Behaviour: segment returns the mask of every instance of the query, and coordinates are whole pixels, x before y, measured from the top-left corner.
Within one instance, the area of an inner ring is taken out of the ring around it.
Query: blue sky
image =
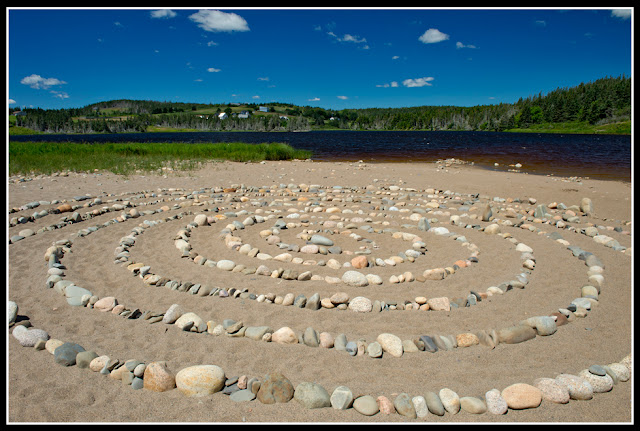
[[[322,9],[51,9],[11,8],[7,10],[7,90],[9,107],[71,108],[114,99],[135,99],[206,103],[254,102],[259,104],[276,101],[331,109],[439,105],[468,106],[515,102],[520,98],[605,77],[632,74],[632,10],[592,9]]]

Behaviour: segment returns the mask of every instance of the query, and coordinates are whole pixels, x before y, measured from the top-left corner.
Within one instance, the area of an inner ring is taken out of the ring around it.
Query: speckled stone
[[[497,415],[501,415],[506,413],[508,409],[507,403],[501,395],[500,391],[497,389],[492,389],[486,392],[485,395],[487,410],[491,413]]]
[[[589,400],[593,398],[593,389],[590,383],[583,379],[577,376],[569,374],[561,374],[556,377],[556,382],[567,389],[571,399],[580,400]]]
[[[566,387],[558,383],[555,379],[547,378],[537,378],[533,383],[542,393],[543,400],[555,403],[562,404],[568,403],[570,399],[569,391]]]
[[[605,376],[597,375],[592,373],[587,369],[578,372],[578,377],[580,377],[587,381],[591,386],[594,393],[601,393],[610,391],[613,387],[613,380],[605,371]]]

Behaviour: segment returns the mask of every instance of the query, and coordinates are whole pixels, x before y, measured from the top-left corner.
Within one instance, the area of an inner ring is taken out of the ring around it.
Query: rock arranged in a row
[[[55,363],[66,367],[74,366],[106,376],[134,390],[147,390],[157,392],[166,392],[176,389],[188,397],[201,397],[219,393],[238,403],[257,402],[268,404],[289,403],[292,399],[306,409],[332,408],[336,410],[352,409],[365,416],[396,414],[403,416],[406,420],[413,419],[433,418],[461,413],[504,415],[510,410],[534,409],[549,404],[566,404],[573,400],[591,400],[595,394],[608,392],[621,382],[630,381],[632,360],[630,354],[618,362],[605,365],[595,364],[575,374],[562,373],[554,377],[540,377],[529,383],[514,383],[502,389],[493,388],[486,391],[484,397],[474,396],[462,396],[448,388],[413,395],[402,392],[392,400],[384,396],[354,394],[347,386],[339,385],[330,391],[315,382],[300,382],[296,386],[282,373],[269,373],[261,377],[253,377],[248,375],[228,376],[221,367],[211,364],[193,365],[174,372],[166,361],[154,361],[147,363],[134,359],[121,360],[86,349],[81,345],[52,338],[42,329],[31,328],[23,321],[15,325],[18,306],[11,300],[8,304],[9,324],[14,326],[12,335],[24,347],[31,347],[39,351],[45,350],[53,355]]]
[[[588,222],[587,227],[578,229],[571,224],[582,222],[581,216],[594,218],[593,204],[589,198],[583,198],[579,205],[572,205],[568,207],[562,203],[553,202],[546,205],[538,204],[534,209],[518,208],[523,200],[517,199],[495,197],[490,201],[495,205],[507,204],[506,208],[492,208],[489,203],[482,211],[481,217],[484,222],[493,219],[505,224],[518,226],[526,222],[541,223],[593,237],[595,242],[624,253],[631,253],[631,249],[621,245],[618,241],[599,231],[618,232],[629,235],[630,231],[619,227],[595,225]],[[382,190],[375,194],[388,194],[397,196],[397,202],[382,197],[380,202],[387,205],[381,207],[389,212],[410,211],[396,207],[405,205],[407,198],[423,197],[423,207],[430,211],[449,208],[460,211],[460,215],[451,216],[451,223],[455,224],[478,208],[474,206],[476,202],[483,199],[489,201],[489,196],[471,195],[463,202],[460,194],[449,191],[439,191],[427,188],[422,195],[415,189],[403,189],[397,186],[389,186],[388,191]],[[193,202],[181,201],[196,204],[197,197],[209,193],[220,203],[220,193],[234,193],[238,191],[244,193],[239,201],[250,201],[249,195],[262,196],[275,196],[277,191],[286,191],[281,194],[295,196],[302,192],[312,193],[321,197],[322,186],[313,185],[282,185],[258,188],[254,187],[234,186],[230,188],[213,188],[209,190],[201,190],[185,195]],[[76,212],[63,218],[59,223],[41,228],[36,231],[27,228],[10,237],[10,244],[21,240],[38,232],[61,228],[69,224],[86,220],[109,211],[121,211],[120,220],[141,215],[130,200],[116,199],[112,207],[103,207],[82,215]],[[77,196],[72,199],[77,202],[88,201],[82,205],[72,205],[63,200],[30,202],[18,208],[12,208],[10,213],[36,208],[41,205],[64,202],[60,206],[36,212],[30,216],[15,217],[11,219],[9,225],[14,226],[36,220],[46,214],[58,214],[96,205],[102,203],[102,198],[93,198],[89,196]],[[154,201],[141,203],[138,205],[149,205],[164,201],[163,189],[159,189],[158,193],[145,191],[130,193],[137,198],[158,198]],[[332,189],[327,190],[323,199],[335,199],[330,193],[351,191],[357,194],[363,192],[357,188],[344,188],[335,185]],[[168,189],[169,196],[180,195],[180,189]],[[359,200],[365,203],[373,203],[373,199],[366,197]],[[413,211],[424,211],[416,201]],[[499,214],[503,214],[507,220],[500,221],[495,217]],[[529,197],[528,204],[535,205],[537,200]],[[295,197],[291,200],[304,201],[305,197]],[[350,197],[344,201],[357,201],[358,199]],[[326,208],[331,211],[339,209],[339,207]],[[631,222],[620,222],[629,227]],[[366,193],[371,193],[367,186]],[[126,207],[133,207],[125,212]],[[418,216],[419,212],[411,215]],[[516,203],[516,208],[511,207]]]

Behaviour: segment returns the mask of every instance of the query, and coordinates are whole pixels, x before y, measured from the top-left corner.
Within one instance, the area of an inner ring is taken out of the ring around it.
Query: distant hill
[[[631,79],[624,76],[608,77],[569,88],[559,88],[546,94],[531,95],[511,104],[504,103],[469,107],[447,106],[422,106],[399,108],[371,108],[334,110],[276,102],[258,105],[254,103],[227,103],[211,104],[121,99],[95,103],[81,108],[55,110],[25,109],[26,115],[16,117],[15,126],[42,132],[67,133],[121,132],[167,130],[229,131],[234,130],[275,131],[304,131],[316,129],[375,130],[452,130],[475,131],[524,131],[578,133],[630,133],[631,111]],[[218,116],[223,112],[228,115],[223,120]],[[244,118],[243,112],[250,112],[249,118]]]

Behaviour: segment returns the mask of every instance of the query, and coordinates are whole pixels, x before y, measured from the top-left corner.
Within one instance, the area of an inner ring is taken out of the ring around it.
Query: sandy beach
[[[576,375],[593,365],[618,363],[633,352],[632,183],[531,175],[521,172],[498,172],[467,165],[424,163],[351,163],[296,161],[259,163],[217,162],[192,172],[119,176],[109,173],[75,174],[37,177],[26,181],[8,181],[8,239],[27,229],[35,233],[8,245],[8,299],[19,306],[17,322],[9,327],[7,337],[7,421],[14,423],[178,422],[289,423],[297,422],[398,423],[564,423],[589,422],[628,423],[633,421],[633,377],[588,400],[575,400],[562,404],[543,400],[537,408],[510,409],[504,414],[458,412],[410,418],[397,413],[366,416],[353,409],[305,408],[297,400],[271,405],[256,400],[237,403],[221,392],[190,398],[177,389],[164,392],[133,388],[121,381],[88,369],[57,364],[49,351],[22,346],[11,332],[26,321],[59,341],[77,343],[87,350],[121,360],[164,361],[174,374],[189,366],[209,364],[222,368],[227,378],[238,376],[261,378],[269,373],[282,372],[295,387],[304,382],[316,382],[330,394],[339,386],[347,386],[355,396],[384,396],[392,401],[403,392],[412,397],[449,388],[461,396],[484,398],[487,391],[566,373]],[[594,254],[604,266],[598,299],[586,316],[557,327],[555,333],[515,344],[499,343],[493,349],[481,343],[449,350],[405,352],[399,358],[386,353],[379,359],[301,343],[287,344],[181,330],[174,325],[124,317],[83,306],[69,306],[65,297],[46,285],[48,268],[44,255],[50,246],[68,238],[73,242],[60,260],[64,267],[64,278],[102,298],[112,296],[127,307],[164,313],[173,303],[217,325],[229,318],[248,326],[289,327],[300,336],[308,327],[353,341],[374,342],[380,333],[391,333],[403,340],[416,340],[422,335],[475,333],[509,327],[534,316],[546,316],[570,305],[588,282],[588,266],[568,249],[566,243]],[[203,296],[148,284],[126,267],[139,261],[151,267],[151,272],[167,278],[223,288],[245,289],[252,293],[328,298],[338,292],[399,305],[414,302],[410,308],[365,312],[322,307],[318,310],[262,302],[246,297]],[[344,252],[336,255],[289,253],[315,262],[306,265],[257,259],[226,246],[220,232],[233,221],[257,214],[275,217],[233,232],[234,236],[272,256],[285,252],[259,234],[279,220],[293,224],[278,234],[282,242],[304,246],[303,232],[314,230],[331,238]],[[372,249],[368,257],[385,259],[411,248],[411,242],[382,231],[386,229],[414,233],[426,243],[426,251],[413,261],[358,270],[379,275],[383,284],[362,286],[328,283],[325,276],[340,278],[349,267],[334,269],[316,262],[333,258],[348,263],[363,246]],[[318,279],[299,281],[223,270],[199,264],[174,246],[180,231],[199,214],[214,216],[244,210],[241,214],[191,229],[188,240],[193,253],[214,260],[228,259],[243,265],[311,271]],[[536,267],[528,271],[528,284],[501,294],[486,295],[487,290],[525,271],[521,255],[508,236],[532,248]],[[471,291],[484,293],[476,305],[442,311],[416,309],[415,298],[467,298]],[[408,272],[422,276],[424,269],[447,267],[476,255],[477,259],[441,280],[390,282],[390,277]],[[15,225],[9,222],[67,202],[84,218],[56,229],[38,231],[73,213],[51,214]],[[593,213],[555,224],[557,220],[532,216],[538,205],[547,205],[549,214],[560,218],[568,212],[561,207],[580,206],[583,197],[593,201]],[[162,220],[175,215],[175,219],[152,225],[136,236],[127,262],[115,262],[120,240],[145,221]],[[460,240],[417,229],[417,215],[429,218],[431,227],[444,227],[475,245],[476,254]],[[591,226],[620,244],[615,249],[580,231]],[[87,213],[125,201],[133,205],[86,218]],[[107,223],[135,208],[140,215],[120,222]],[[487,203],[491,205],[494,220],[485,222],[480,218]],[[329,236],[322,221],[342,222]],[[481,229],[497,223],[501,234],[488,234]],[[80,231],[99,224],[101,228],[78,235]],[[354,239],[349,232],[360,234],[367,242]],[[564,242],[546,236],[556,232]],[[24,207],[31,202],[42,202],[35,208]]]

